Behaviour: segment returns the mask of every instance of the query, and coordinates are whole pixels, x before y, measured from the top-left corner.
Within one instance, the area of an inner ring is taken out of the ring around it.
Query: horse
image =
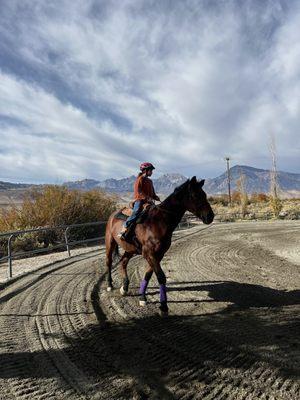
[[[202,190],[205,180],[197,181],[196,175],[175,189],[174,192],[158,205],[151,207],[142,222],[137,224],[134,231],[136,239],[140,246],[125,241],[117,236],[125,222],[115,217],[120,211],[115,211],[109,218],[106,227],[105,237],[106,251],[107,285],[107,291],[111,291],[113,287],[113,283],[111,273],[114,253],[118,251],[118,247],[123,248],[124,252],[119,262],[121,266],[121,272],[123,279],[123,283],[120,289],[121,295],[127,295],[129,286],[129,279],[127,273],[127,265],[129,261],[134,255],[141,254],[148,264],[145,274],[140,286],[139,295],[139,299],[140,305],[146,305],[147,301],[146,294],[148,284],[154,271],[156,275],[160,289],[160,309],[162,314],[168,314],[166,282],[166,277],[161,267],[160,263],[171,244],[172,234],[180,222],[185,212],[189,211],[201,220],[205,224],[209,224],[213,222],[214,214],[203,189]]]

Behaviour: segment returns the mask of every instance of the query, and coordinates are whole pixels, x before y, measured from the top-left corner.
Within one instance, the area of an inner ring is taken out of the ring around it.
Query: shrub
[[[46,186],[42,191],[34,190],[30,190],[25,194],[23,203],[20,209],[16,207],[2,212],[0,216],[0,230],[5,231],[30,228],[30,227],[66,225],[80,223],[91,222],[101,220],[106,220],[116,207],[116,200],[102,192],[97,190],[86,192],[81,192],[77,190],[71,190],[65,187],[57,186]]]
[[[269,201],[269,198],[267,194],[263,193],[254,193],[251,195],[250,202],[253,203],[265,203]]]
[[[21,208],[13,207],[0,213],[0,231],[4,232],[16,230],[23,230],[40,227],[47,227],[76,224],[107,220],[109,216],[116,208],[116,199],[98,190],[94,190],[87,192],[83,192],[53,185],[54,186],[46,186],[41,190],[30,190],[25,194],[23,203]],[[31,250],[38,247],[45,247],[52,246],[64,240],[64,232],[60,229],[54,229],[50,231],[43,231],[32,234],[26,234],[13,240],[13,250]],[[76,240],[99,236],[103,234],[103,227],[96,226],[75,228],[71,230],[71,239]],[[6,253],[6,239],[0,242],[0,253]]]
[[[232,202],[235,203],[240,203],[241,199],[241,193],[238,191],[233,191],[232,195],[231,196]]]
[[[274,196],[270,196],[270,205],[273,211],[275,217],[278,218],[281,210],[282,210],[282,202],[279,198]]]
[[[213,205],[215,204],[216,205],[228,206],[229,202],[229,199],[228,195],[224,194],[220,195],[212,196],[210,196],[208,198],[209,203]]]

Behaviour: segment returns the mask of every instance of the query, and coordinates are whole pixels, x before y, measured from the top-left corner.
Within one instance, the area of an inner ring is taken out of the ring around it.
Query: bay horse
[[[197,181],[195,176],[178,187],[162,202],[158,205],[150,208],[143,222],[137,224],[135,228],[135,234],[136,238],[140,244],[140,248],[123,240],[117,236],[121,229],[124,221],[116,218],[115,217],[119,211],[114,212],[110,217],[107,224],[105,237],[106,251],[107,283],[107,290],[111,292],[113,285],[111,271],[113,259],[113,255],[119,246],[124,249],[124,253],[121,258],[120,262],[123,281],[120,291],[122,295],[126,295],[128,291],[129,283],[127,272],[127,264],[132,257],[137,254],[142,254],[143,258],[147,261],[148,267],[146,271],[139,290],[140,300],[140,305],[146,305],[146,292],[148,284],[153,272],[155,272],[160,288],[160,309],[163,314],[168,312],[166,289],[166,277],[160,265],[161,260],[171,244],[171,240],[173,232],[180,222],[185,212],[189,211],[200,219],[206,224],[211,224],[214,218],[214,214],[208,201],[206,194],[202,188],[204,184],[205,180]]]

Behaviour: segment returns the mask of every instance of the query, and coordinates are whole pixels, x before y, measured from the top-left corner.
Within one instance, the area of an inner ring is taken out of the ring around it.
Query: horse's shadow
[[[194,315],[170,316],[166,320],[153,315],[147,315],[119,323],[111,323],[105,320],[98,294],[98,290],[94,292],[93,304],[99,323],[90,328],[86,327],[79,332],[76,338],[67,337],[61,332],[61,340],[67,341],[63,349],[56,348],[47,352],[41,350],[34,352],[5,353],[2,358],[4,365],[26,363],[29,367],[20,375],[17,369],[2,368],[0,375],[1,379],[20,378],[52,378],[57,373],[51,368],[39,368],[39,362],[46,362],[47,356],[54,360],[69,358],[79,370],[93,381],[107,376],[112,382],[117,378],[121,380],[126,378],[130,384],[123,385],[118,393],[118,398],[153,398],[170,399],[175,398],[164,381],[173,375],[181,375],[181,363],[202,368],[211,364],[212,373],[217,374],[221,371],[232,368],[243,370],[244,366],[238,360],[238,355],[244,352],[252,359],[266,361],[275,369],[278,376],[291,379],[299,374],[298,354],[299,338],[299,325],[296,318],[297,310],[294,306],[285,313],[285,306],[300,305],[299,291],[288,292],[262,286],[228,281],[217,281],[213,282],[185,282],[170,284],[170,298],[172,292],[207,292],[211,301],[232,303],[226,310],[204,315]],[[274,349],[272,357],[268,356],[268,348]],[[224,356],[230,351],[230,361]],[[203,350],[209,343],[209,350]],[[152,397],[147,393],[150,389],[152,393]]]
[[[295,290],[289,291],[276,289],[259,285],[257,285],[232,281],[213,281],[209,282],[183,282],[170,284],[168,288],[168,292],[207,292],[209,300],[199,300],[191,299],[190,302],[204,302],[211,301],[232,303],[227,309],[245,309],[253,307],[257,308],[264,307],[279,307],[300,304],[300,290]],[[187,302],[190,300],[185,300],[183,301]]]

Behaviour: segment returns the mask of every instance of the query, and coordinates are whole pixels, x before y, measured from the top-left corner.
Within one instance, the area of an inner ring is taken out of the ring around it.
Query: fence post
[[[12,247],[11,249],[12,240],[14,236],[14,234],[11,234],[8,240],[8,277],[9,279],[12,278]]]
[[[68,226],[65,230],[65,234],[64,232],[66,246],[68,253],[69,258],[71,256],[69,243],[68,242],[68,236],[69,228]]]

